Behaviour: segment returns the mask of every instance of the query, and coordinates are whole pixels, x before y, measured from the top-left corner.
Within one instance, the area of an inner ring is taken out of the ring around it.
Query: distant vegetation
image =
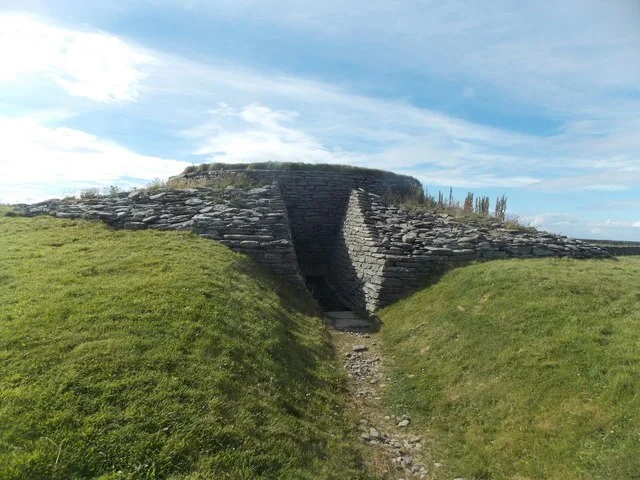
[[[164,232],[112,230],[98,223],[47,218],[0,218],[0,478],[9,480],[106,479],[361,479],[355,434],[342,414],[343,378],[328,342],[324,326],[307,297],[291,297],[276,281],[258,271],[245,258],[214,242],[193,235]]]
[[[483,224],[489,224],[497,222],[504,222],[508,228],[523,230],[536,230],[532,227],[525,226],[516,215],[507,215],[507,197],[504,195],[497,197],[492,210],[489,196],[479,196],[474,198],[474,192],[468,192],[462,202],[454,198],[452,187],[446,195],[440,190],[436,197],[421,187],[417,187],[408,193],[388,192],[383,196],[384,201],[389,204],[400,205],[413,210],[429,211],[446,213],[461,221],[474,221]]]
[[[244,175],[228,172],[215,178],[208,178],[198,177],[194,178],[184,177],[173,177],[167,180],[156,179],[144,188],[148,190],[171,189],[206,188],[210,188],[220,191],[230,186],[241,188],[255,187],[263,185],[265,183],[249,179]]]
[[[640,241],[628,241],[622,240],[618,241],[614,240],[601,240],[587,239],[583,239],[583,241],[604,246],[633,246],[635,247],[640,246]]]
[[[640,258],[627,257],[617,261],[581,261],[561,259],[494,261],[449,271],[435,284],[381,311],[382,335],[387,356],[392,360],[387,372],[392,380],[385,400],[399,413],[410,413],[413,426],[427,445],[426,459],[444,465],[433,472],[436,479],[466,478],[471,479],[640,479],[640,318]]]
[[[221,191],[230,186],[241,188],[259,187],[266,183],[255,180],[249,179],[245,176],[229,172],[214,179],[205,178],[173,177],[166,180],[156,178],[141,189],[152,191],[170,189],[210,188],[217,191]],[[79,191],[77,197],[82,200],[104,197],[114,197],[120,194],[125,194],[129,192],[113,185],[105,188],[86,188]],[[76,195],[68,195],[64,197],[67,201],[76,199]]]

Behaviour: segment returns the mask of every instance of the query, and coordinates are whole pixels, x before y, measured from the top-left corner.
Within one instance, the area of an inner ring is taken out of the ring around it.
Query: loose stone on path
[[[387,385],[379,383],[383,378],[381,368],[382,361],[374,334],[364,333],[362,326],[363,319],[359,319],[350,312],[331,312],[326,315],[328,324],[334,326],[333,333],[336,347],[342,356],[349,383],[349,388],[355,401],[354,405],[360,418],[359,425],[359,439],[370,448],[381,449],[388,461],[388,467],[399,476],[386,477],[398,480],[412,478],[427,479],[428,469],[416,459],[415,454],[423,448],[421,436],[410,434],[411,420],[408,415],[384,415],[380,410],[380,390]],[[356,331],[348,331],[349,324],[357,326]],[[342,326],[346,332],[335,328],[336,322]]]

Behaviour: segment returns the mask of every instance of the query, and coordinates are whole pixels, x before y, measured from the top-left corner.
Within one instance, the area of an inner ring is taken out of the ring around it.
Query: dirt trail
[[[384,377],[384,367],[386,363],[379,345],[379,334],[371,331],[371,322],[358,317],[350,312],[325,312],[332,339],[337,354],[341,359],[347,375],[354,413],[359,420],[360,440],[367,445],[365,453],[370,471],[381,478],[390,480],[429,479],[433,478],[429,470],[438,468],[439,464],[429,465],[421,460],[426,457],[426,449],[423,439],[412,431],[411,418],[407,415],[396,415],[384,410],[381,400],[386,388],[389,388],[389,379]]]

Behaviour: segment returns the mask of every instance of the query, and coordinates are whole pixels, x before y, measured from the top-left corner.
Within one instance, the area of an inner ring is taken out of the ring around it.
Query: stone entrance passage
[[[321,308],[325,311],[339,311],[347,309],[346,305],[340,300],[338,295],[333,286],[329,284],[324,276],[307,276],[305,279],[305,283],[308,289],[317,301]]]
[[[344,242],[342,230],[353,190],[360,190],[379,195],[390,192],[402,195],[422,189],[420,182],[414,178],[388,172],[329,165],[302,168],[298,170],[293,164],[291,169],[264,169],[256,168],[236,170],[228,169],[185,174],[186,178],[206,177],[211,180],[222,179],[229,175],[240,175],[253,184],[276,183],[286,210],[289,229],[299,272],[305,283],[325,310],[345,310],[345,299],[348,307],[366,311],[366,303],[360,299],[349,301],[353,294],[352,289],[363,289],[362,285],[354,286],[351,281],[339,283],[350,285],[348,291],[336,282],[336,274],[351,270],[350,266],[336,265],[335,253]],[[338,262],[352,262],[348,256],[340,255]]]
[[[287,211],[292,238],[302,276],[327,276],[336,244],[348,205],[351,192],[359,188],[377,194],[382,194],[387,191],[408,191],[420,184],[413,178],[394,175],[355,174],[347,172],[301,172],[281,172],[276,180],[281,192]]]

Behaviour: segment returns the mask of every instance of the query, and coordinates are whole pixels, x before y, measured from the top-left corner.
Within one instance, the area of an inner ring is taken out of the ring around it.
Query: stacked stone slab
[[[504,258],[569,257],[576,258],[602,258],[610,256],[609,252],[597,246],[565,237],[542,232],[510,229],[501,223],[484,226],[456,221],[446,214],[411,211],[401,207],[385,204],[378,195],[359,189],[351,193],[345,221],[340,232],[332,264],[333,280],[347,295],[350,307],[371,312],[392,302],[424,284],[426,280],[451,267],[465,264],[471,261]]]
[[[367,216],[371,209],[368,195],[362,195],[360,191],[353,190],[350,196],[344,220],[337,239],[335,249],[331,261],[328,279],[340,296],[342,303],[354,310],[372,312],[381,304],[380,296],[384,280],[384,269],[386,262],[385,256],[382,251],[375,226]]]
[[[194,232],[203,237],[218,241],[236,251],[249,255],[254,260],[296,287],[304,288],[304,283],[299,271],[290,231],[286,209],[277,186],[268,185],[262,187],[244,189],[229,187],[222,191],[207,188],[185,189],[169,189],[152,191],[142,190],[110,196],[72,200],[52,200],[33,205],[17,205],[15,209],[27,216],[47,214],[62,218],[99,219],[117,228],[134,229],[185,230]]]
[[[403,194],[422,188],[421,184],[414,178],[389,172],[343,171],[337,166],[336,171],[290,170],[261,169],[211,171],[198,173],[185,174],[174,178],[203,179],[211,181],[224,180],[230,177],[242,177],[250,183],[258,184],[274,182],[278,184],[287,209],[291,232],[302,274],[306,276],[327,276],[337,236],[341,226],[351,191],[358,188],[381,195],[388,191]]]

